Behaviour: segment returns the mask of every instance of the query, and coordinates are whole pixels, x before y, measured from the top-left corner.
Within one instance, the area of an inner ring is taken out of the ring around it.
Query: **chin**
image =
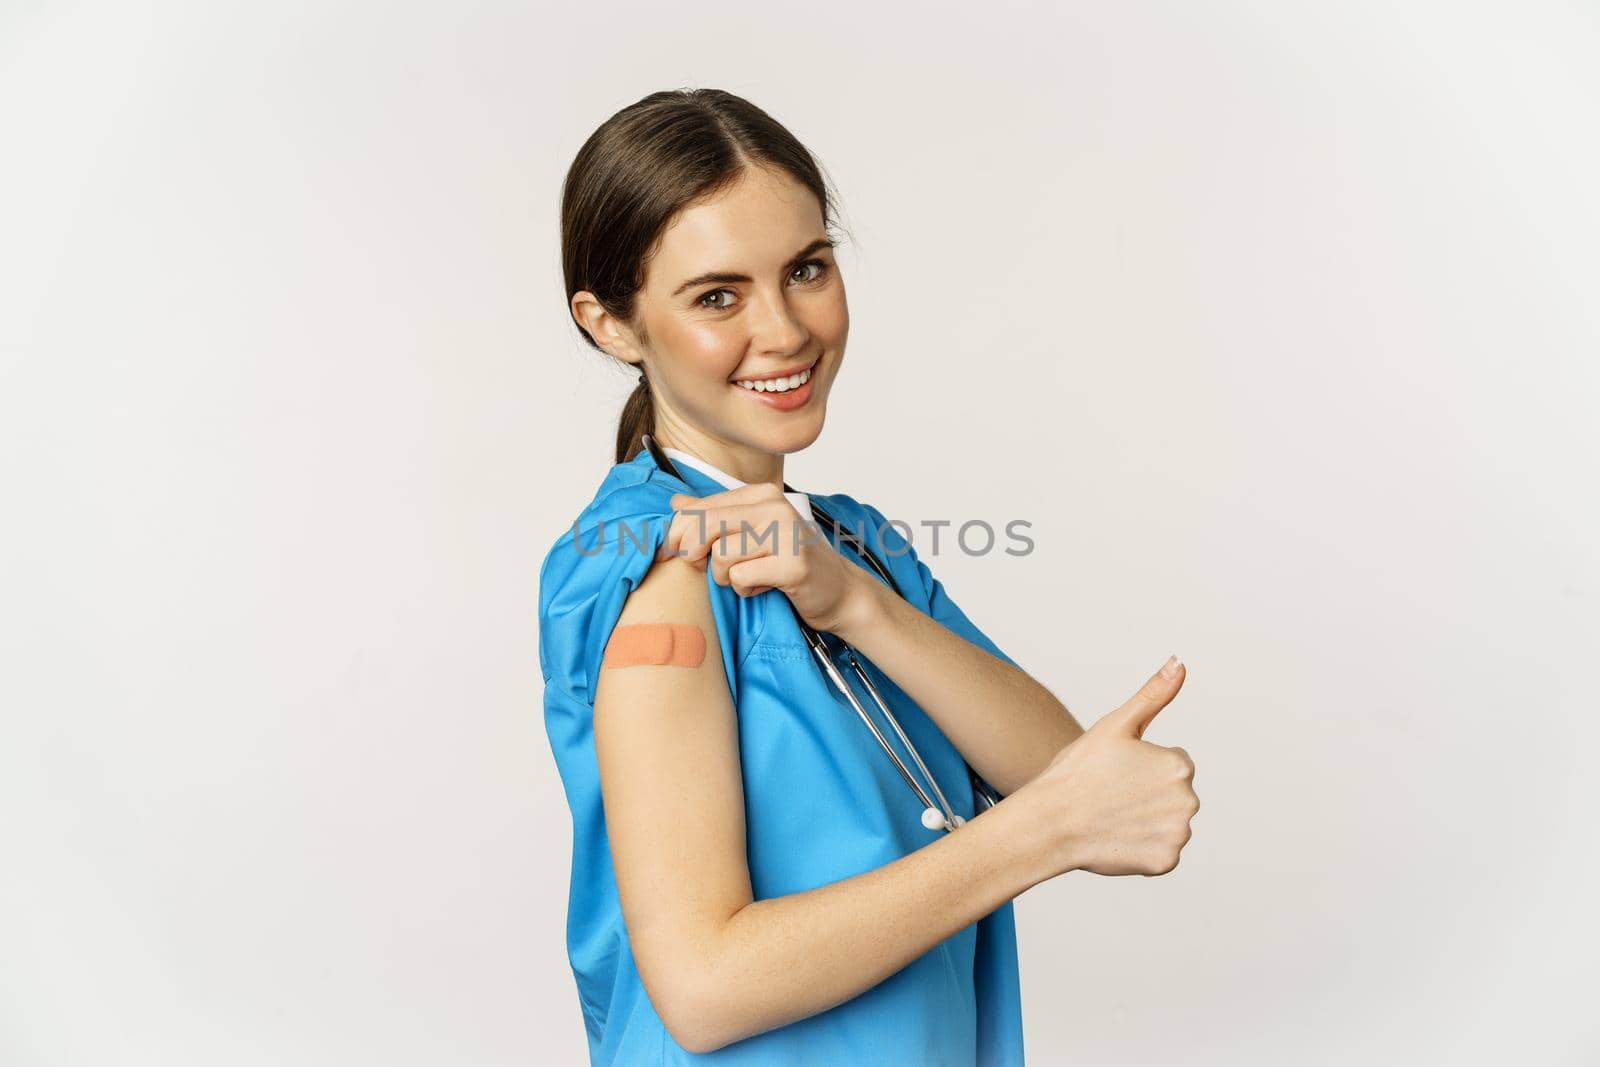
[[[824,421],[820,416],[798,425],[777,426],[768,429],[763,436],[767,450],[775,454],[790,454],[801,451],[815,442],[822,432]]]

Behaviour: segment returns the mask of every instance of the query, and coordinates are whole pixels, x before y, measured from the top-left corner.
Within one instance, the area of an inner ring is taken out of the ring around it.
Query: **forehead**
[[[707,201],[694,203],[680,211],[663,233],[659,248],[647,270],[647,286],[674,286],[683,279],[707,270],[724,270],[750,273],[783,266],[794,253],[817,237],[825,236],[821,205],[812,191],[782,170],[751,168],[734,184]]]

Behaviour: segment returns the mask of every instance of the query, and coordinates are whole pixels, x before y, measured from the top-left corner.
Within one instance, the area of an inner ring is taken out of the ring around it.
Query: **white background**
[[[945,551],[929,561],[970,616],[1089,724],[1126,697],[1173,651],[1189,664],[1187,686],[1146,737],[1190,751],[1203,806],[1181,866],[1165,878],[1058,877],[1017,900],[1031,1064],[1593,1063],[1597,1055],[1595,714],[1600,252],[1600,14],[1594,4],[1340,3],[866,5],[71,4],[0,5],[0,571],[4,603],[0,762],[0,1060],[10,1065],[581,1063],[584,1031],[563,945],[570,824],[543,727],[536,622],[538,564],[610,466],[616,414],[633,381],[582,344],[566,313],[558,261],[558,184],[581,141],[613,111],[661,87],[726,87],[772,112],[818,155],[842,195],[853,332],[825,434],[785,470],[799,488],[849,492],[898,518],[1029,519],[1037,551],[1024,558]]]

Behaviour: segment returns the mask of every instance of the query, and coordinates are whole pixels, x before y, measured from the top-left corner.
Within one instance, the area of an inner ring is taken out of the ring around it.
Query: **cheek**
[[[652,324],[651,335],[653,345],[661,356],[671,364],[687,372],[692,377],[710,376],[724,378],[734,373],[743,354],[737,338],[730,336],[730,332],[709,320],[688,320],[664,316],[665,321]]]
[[[682,365],[690,368],[698,383],[721,384],[737,371],[743,359],[744,345],[741,340],[714,326],[696,326],[683,329],[672,349],[682,360]]]
[[[849,327],[849,315],[847,303],[842,287],[838,290],[837,298],[823,302],[816,310],[816,315],[811,327],[813,334],[824,341],[831,347],[838,347],[842,345],[847,335]]]

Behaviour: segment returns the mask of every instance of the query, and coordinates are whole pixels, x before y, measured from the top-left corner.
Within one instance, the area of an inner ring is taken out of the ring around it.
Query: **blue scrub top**
[[[927,1067],[1010,1067],[1024,1063],[1017,947],[1011,901],[940,943],[877,985],[825,1011],[703,1054],[688,1053],[668,1034],[641,983],[623,922],[609,849],[591,726],[597,666],[629,592],[641,582],[667,532],[675,492],[699,497],[725,491],[712,477],[680,463],[681,480],[663,473],[645,451],[611,468],[591,501],[548,552],[541,569],[539,597],[540,650],[546,728],[574,824],[566,942],[593,1065],[678,1065],[918,1064]],[[858,715],[833,688],[815,662],[781,590],[744,597],[716,583],[708,566],[706,580],[728,683],[736,706],[747,832],[747,859],[755,900],[801,892],[883,866],[937,839],[920,821],[922,807]],[[843,494],[809,494],[848,530],[862,534],[913,604],[964,638],[1007,662],[1014,662],[970,622],[882,513]],[[866,657],[859,658],[959,815],[974,816],[974,795],[963,758],[922,710]],[[840,554],[867,568],[848,546]]]

